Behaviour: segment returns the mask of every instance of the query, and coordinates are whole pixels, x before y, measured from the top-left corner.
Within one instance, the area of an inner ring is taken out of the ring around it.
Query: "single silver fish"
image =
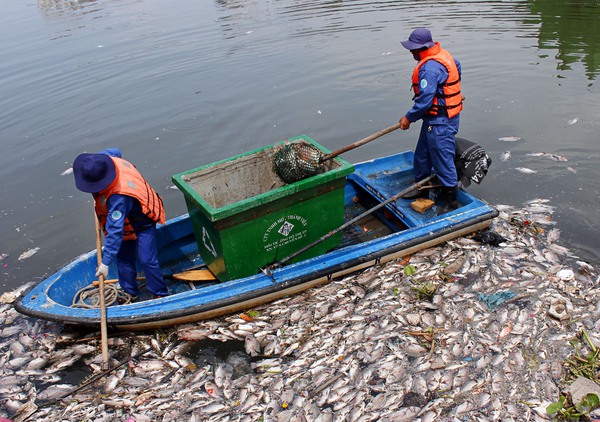
[[[64,397],[73,390],[75,386],[68,384],[55,384],[50,386],[46,389],[40,392],[36,397],[40,400],[52,400]]]
[[[522,173],[527,174],[533,174],[538,172],[535,170],[523,167],[518,167],[514,169]]]
[[[549,158],[553,160],[561,162],[565,162],[569,160],[563,155],[551,153],[543,152],[539,152],[537,153],[531,153],[527,154],[528,156],[539,157]]]
[[[505,136],[507,137],[502,137],[498,138],[499,141],[506,142],[514,142],[519,141],[523,138],[521,138],[517,136]]]
[[[18,260],[22,261],[29,258],[38,252],[40,249],[38,246],[27,251],[22,253],[19,257]]]
[[[511,157],[511,152],[507,150],[508,151],[504,151],[500,156],[501,161],[508,161]]]

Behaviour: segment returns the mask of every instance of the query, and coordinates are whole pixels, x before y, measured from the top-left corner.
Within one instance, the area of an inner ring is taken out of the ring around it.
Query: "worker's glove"
[[[107,279],[109,267],[103,263],[102,262],[99,266],[95,275],[96,277],[100,277],[101,274],[105,280],[106,279]]]

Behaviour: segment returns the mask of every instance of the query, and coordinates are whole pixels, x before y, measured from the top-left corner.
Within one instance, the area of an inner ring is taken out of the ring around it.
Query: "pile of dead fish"
[[[59,375],[77,363],[93,375],[101,372],[98,341],[66,336],[59,325],[20,317],[9,304],[0,304],[0,416],[17,421],[33,420],[64,421],[198,421],[202,420],[269,421],[449,421],[546,420],[546,407],[557,400],[566,386],[564,361],[575,351],[571,341],[584,329],[600,347],[600,284],[598,269],[580,260],[558,243],[560,232],[552,218],[553,208],[545,200],[533,200],[520,209],[498,205],[500,215],[487,233],[461,238],[421,252],[405,260],[370,269],[247,312],[152,333],[124,334],[110,339],[111,372],[87,381],[83,388],[66,383]],[[239,343],[244,351],[204,364],[189,353],[190,345],[205,340]]]

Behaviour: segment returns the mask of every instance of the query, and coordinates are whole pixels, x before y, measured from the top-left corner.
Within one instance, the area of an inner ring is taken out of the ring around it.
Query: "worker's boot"
[[[432,188],[440,186],[437,176],[430,181],[419,188],[412,191],[403,196],[403,198],[411,200],[420,198],[429,199],[429,194]],[[415,183],[419,183],[415,179]]]
[[[438,209],[435,215],[441,215],[456,209],[460,207],[460,205],[456,199],[457,197],[458,187],[457,185],[452,187],[444,186],[438,188],[436,197],[435,202]]]
[[[423,188],[419,189],[415,189],[412,191],[404,195],[403,198],[411,200],[420,198],[429,199],[429,192],[430,188]]]

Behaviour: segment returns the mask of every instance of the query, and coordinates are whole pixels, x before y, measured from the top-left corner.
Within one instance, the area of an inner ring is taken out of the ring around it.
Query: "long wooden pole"
[[[104,277],[101,273],[98,278],[99,284],[100,311],[101,313],[101,347],[103,364],[102,362],[103,370],[108,370],[108,355],[107,332],[107,328],[106,309],[104,291]],[[96,238],[97,260],[99,267],[102,263],[102,254],[101,229],[97,215],[94,208],[94,214]]]
[[[400,128],[400,122],[379,131],[350,145],[343,147],[328,154],[321,157],[319,163],[329,160],[343,153],[356,148],[372,141],[384,135],[396,130]]]

